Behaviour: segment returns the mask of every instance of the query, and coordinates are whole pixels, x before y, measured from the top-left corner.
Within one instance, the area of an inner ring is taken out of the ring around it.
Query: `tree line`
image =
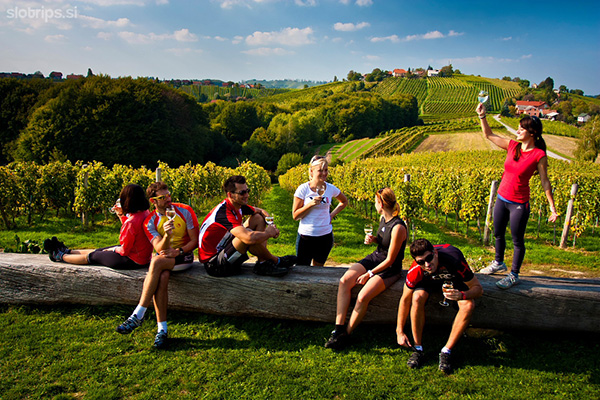
[[[223,166],[235,166],[247,159],[273,171],[285,153],[306,153],[312,146],[333,141],[340,142],[362,137],[372,137],[383,131],[418,124],[418,109],[416,99],[410,95],[401,95],[385,98],[352,85],[345,93],[330,93],[324,91],[314,98],[297,100],[283,104],[256,100],[235,102],[217,101],[201,105],[191,96],[166,84],[143,78],[133,79],[129,77],[113,79],[108,76],[91,76],[82,79],[59,82],[37,79],[26,80],[0,79],[0,164],[16,161],[34,161],[40,163],[55,161],[98,161],[110,166],[117,164],[153,167],[160,161],[176,166],[190,162],[196,164],[210,161]]]

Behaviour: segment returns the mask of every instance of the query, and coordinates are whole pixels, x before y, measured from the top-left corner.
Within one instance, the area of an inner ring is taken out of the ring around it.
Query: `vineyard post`
[[[498,181],[494,180],[491,185],[487,211],[486,216],[485,224],[483,241],[485,245],[489,245],[490,231],[490,223],[492,216],[494,201],[495,196],[498,189]]]
[[[155,181],[157,182],[161,181],[161,172],[162,172],[160,167],[157,167],[155,172],[156,174],[156,176]]]
[[[407,238],[412,230],[412,236],[413,234],[412,241],[414,241],[415,240],[414,235],[415,235],[414,226],[410,226],[413,225],[413,220],[414,219],[409,216],[407,216],[410,220],[405,222],[407,222],[407,230],[410,232],[407,232]],[[411,179],[411,175],[409,174],[405,174],[404,177],[404,182],[408,184],[409,186]],[[410,190],[408,192],[410,195]]]
[[[87,168],[88,166],[89,165],[85,164],[81,167],[84,169],[84,181],[83,183],[84,187],[84,191],[87,191],[88,185],[89,172]],[[82,223],[85,228],[87,228],[89,222],[87,210],[86,211],[85,207],[82,213]]]
[[[574,202],[578,189],[578,184],[574,183],[572,186],[570,195],[571,195],[568,205],[562,234],[560,244],[560,248],[567,248],[568,231],[569,233],[571,219],[573,214]]]

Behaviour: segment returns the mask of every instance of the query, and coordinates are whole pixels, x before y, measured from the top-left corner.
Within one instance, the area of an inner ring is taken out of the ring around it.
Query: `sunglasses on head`
[[[168,193],[163,195],[152,197],[151,198],[151,199],[158,200],[163,200],[167,197],[170,196],[170,193]]]
[[[435,256],[433,252],[424,258],[420,260],[416,260],[415,258],[415,262],[419,265],[423,266],[427,263],[431,263],[433,261],[434,257]]]
[[[250,193],[250,189],[244,189],[246,190],[242,190],[238,192],[230,192],[232,193],[240,195],[242,195],[242,196]]]

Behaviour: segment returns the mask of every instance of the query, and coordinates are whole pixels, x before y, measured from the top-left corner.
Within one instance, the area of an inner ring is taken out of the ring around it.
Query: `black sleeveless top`
[[[378,256],[382,256],[385,259],[389,250],[391,239],[392,230],[396,225],[401,224],[406,230],[406,225],[404,221],[397,216],[395,216],[386,223],[383,216],[380,220],[379,227],[377,233],[377,241],[378,245],[377,250]],[[404,257],[407,239],[405,239],[392,266],[390,267],[397,267],[402,268],[402,262]]]

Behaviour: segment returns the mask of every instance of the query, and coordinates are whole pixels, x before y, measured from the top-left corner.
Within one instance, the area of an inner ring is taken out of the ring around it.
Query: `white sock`
[[[132,315],[134,315],[139,319],[141,320],[144,316],[147,309],[147,307],[143,307],[139,305],[135,308],[135,309]]]
[[[448,348],[444,346],[441,351],[442,353],[451,354],[451,349]]]
[[[161,321],[163,322],[158,322],[158,332],[163,331],[166,333],[167,333],[167,322],[165,321]]]

